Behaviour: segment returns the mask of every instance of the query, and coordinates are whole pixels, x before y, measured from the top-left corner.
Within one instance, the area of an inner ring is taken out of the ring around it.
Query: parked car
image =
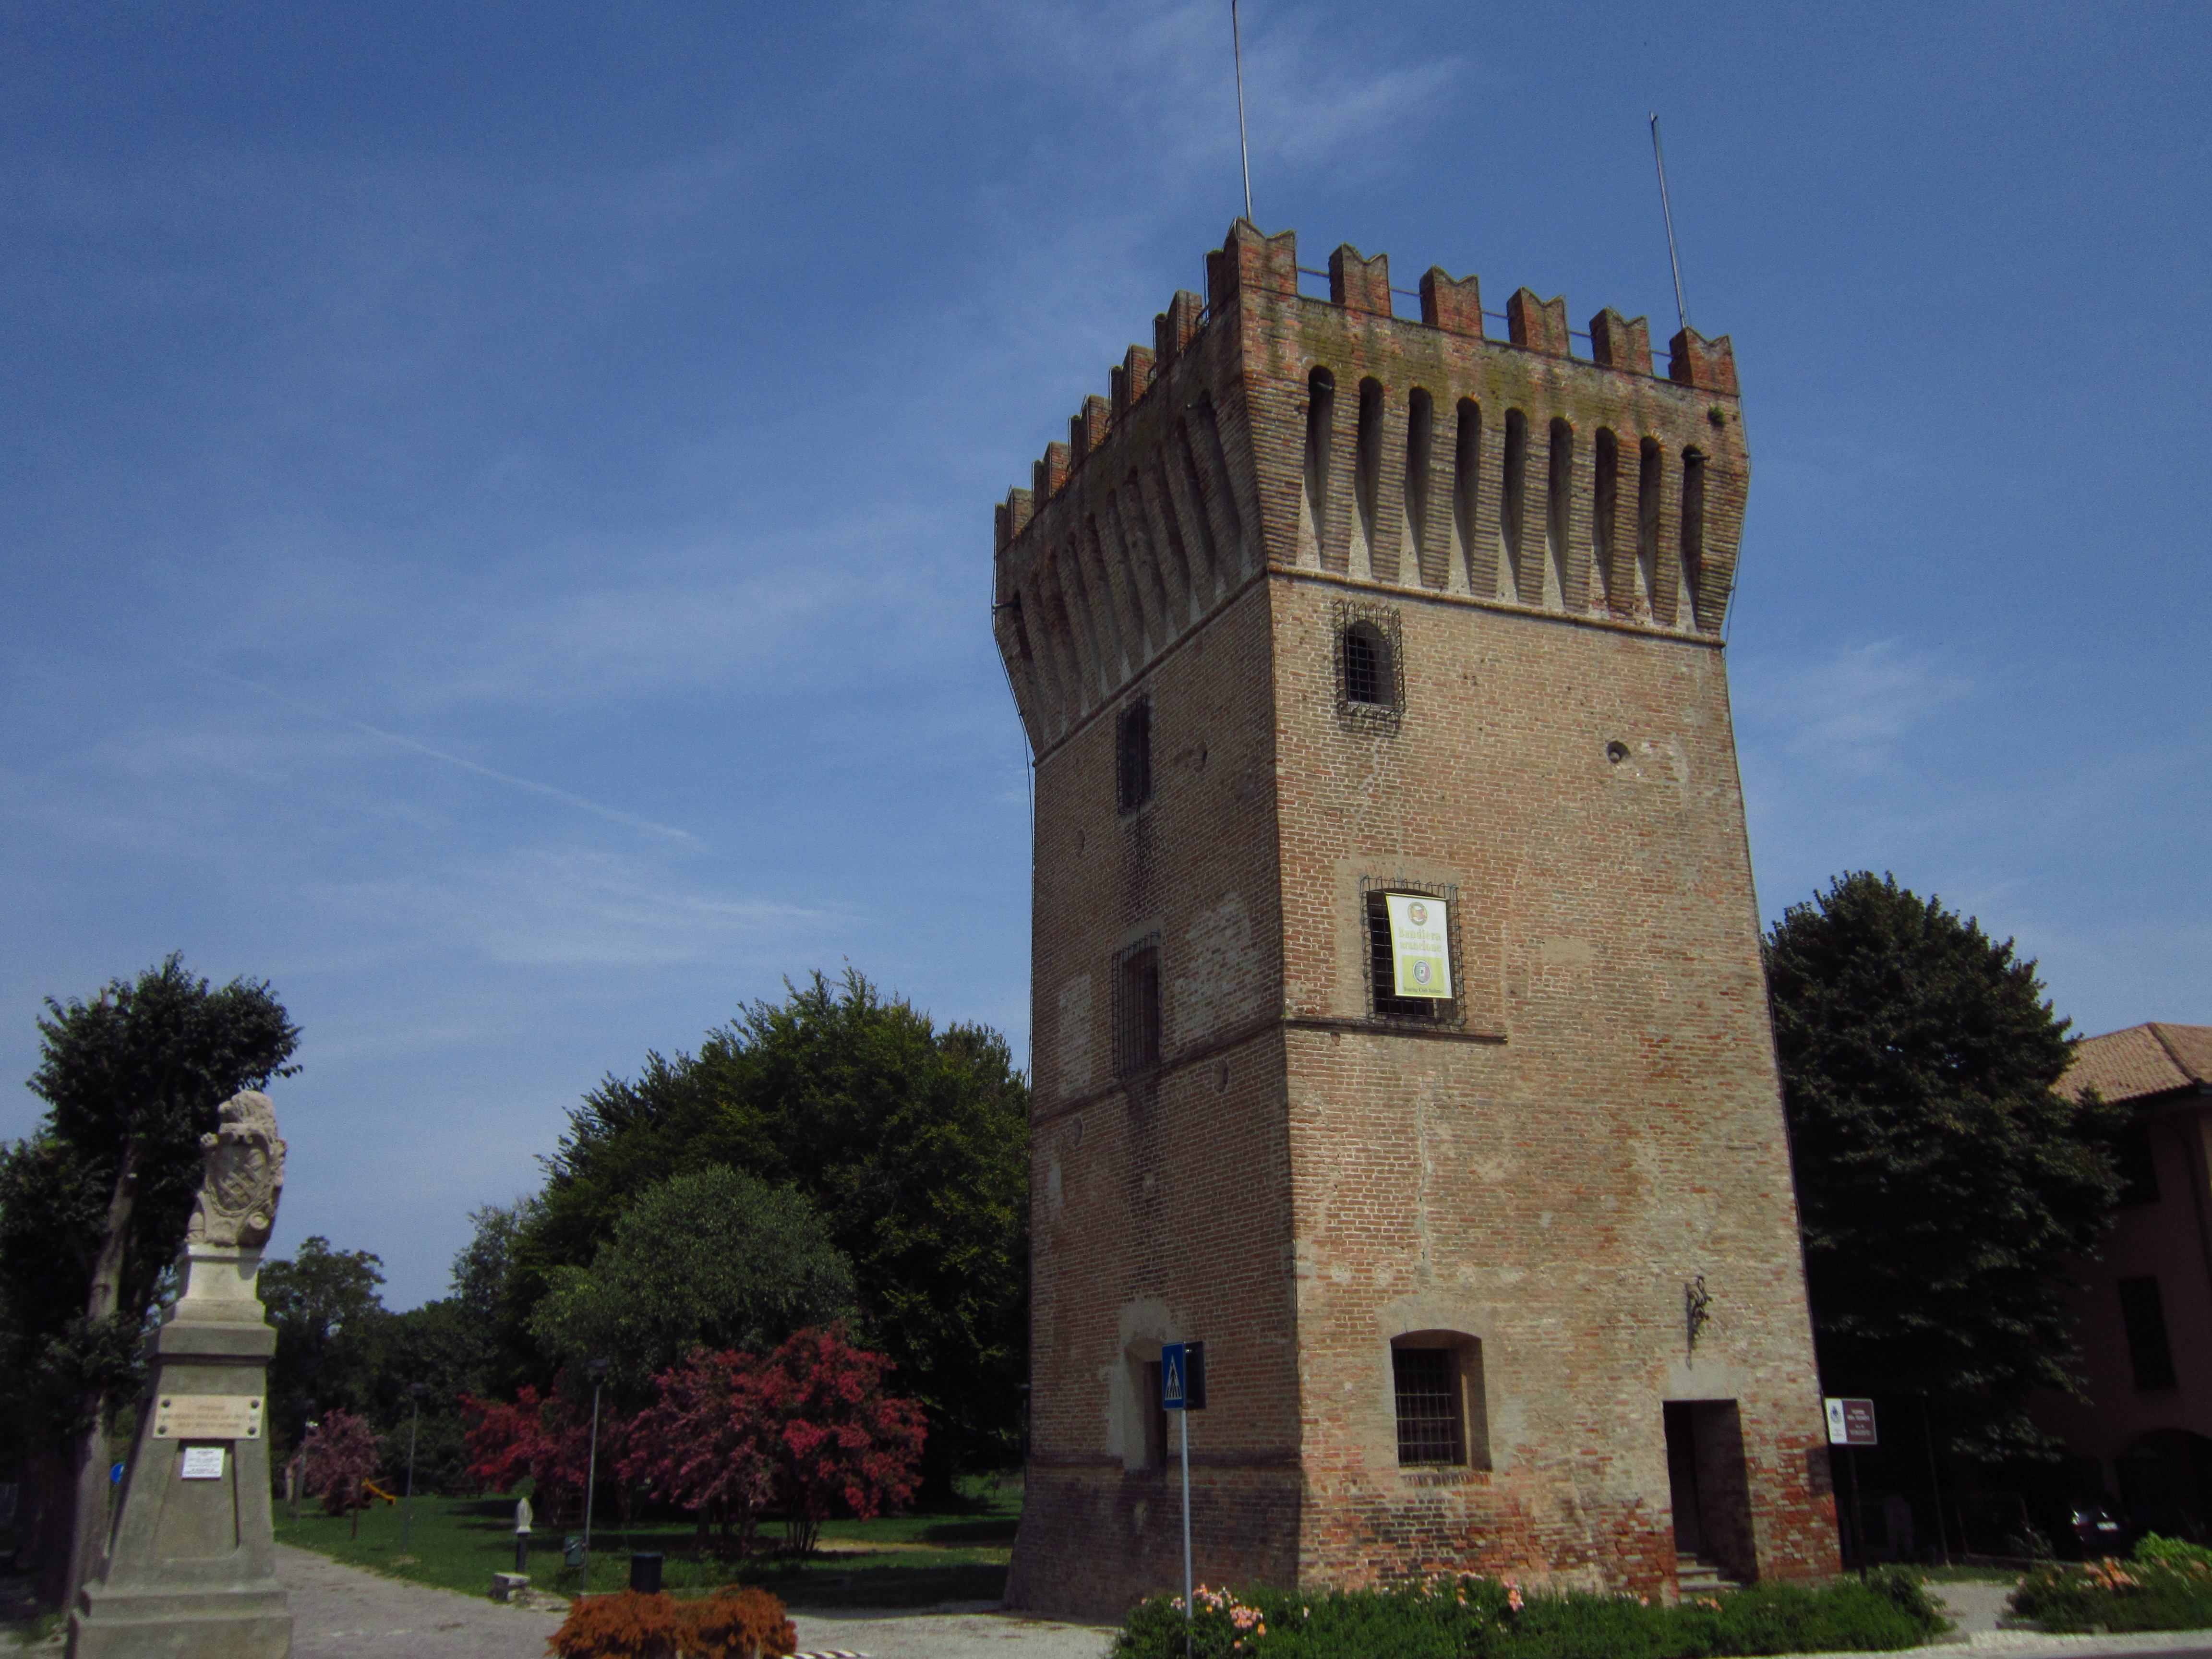
[[[2076,1497],[2069,1506],[2071,1531],[2080,1557],[2089,1559],[2123,1555],[2132,1542],[2131,1532],[2109,1502],[2099,1495],[2085,1494]]]

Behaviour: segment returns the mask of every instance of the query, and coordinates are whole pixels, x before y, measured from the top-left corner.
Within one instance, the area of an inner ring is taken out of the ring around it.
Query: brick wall
[[[1181,295],[1035,477],[999,510],[995,624],[1038,762],[1033,950],[1035,1056],[1032,1465],[1009,1599],[1039,1610],[1109,1613],[1180,1577],[1180,1487],[1158,1464],[1142,1368],[1165,1340],[1207,1341],[1213,1404],[1194,1421],[1198,1575],[1209,1580],[1357,1583],[1444,1567],[1667,1594],[1675,1569],[1662,1402],[1735,1401],[1749,1553],[1762,1577],[1834,1571],[1832,1510],[1720,645],[1747,475],[1729,343],[1678,337],[1669,380],[1652,376],[1643,319],[1593,319],[1594,362],[1569,356],[1563,302],[1516,295],[1512,343],[1484,337],[1474,280],[1425,277],[1422,323],[1392,316],[1388,259],[1339,250],[1328,301],[1298,295],[1294,241],[1238,226],[1208,262],[1208,307]],[[1445,1027],[1396,1026],[1370,1015],[1362,886],[1399,880],[1457,894],[1457,1016]],[[1398,1468],[1389,1343],[1422,1331],[1480,1344],[1488,1468]],[[1114,1076],[1115,955],[1157,936],[1164,987],[1161,1064]],[[1343,707],[1335,657],[1346,604],[1388,623],[1404,692],[1388,720]],[[1154,799],[1133,812],[1115,804],[1115,719],[1139,696],[1152,702]],[[1507,418],[1526,433],[1520,560],[1504,543]],[[1689,1351],[1682,1292],[1702,1273],[1713,1319]],[[1333,422],[1308,431],[1314,369],[1334,380]],[[1703,523],[1686,526],[1684,477],[1703,470]],[[1612,434],[1612,488],[1599,488],[1600,428]]]

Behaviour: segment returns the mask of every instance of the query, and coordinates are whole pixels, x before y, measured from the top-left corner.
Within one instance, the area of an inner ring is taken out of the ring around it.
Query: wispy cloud
[[[193,671],[244,687],[299,713],[340,725],[385,743],[492,781],[561,802],[578,810],[630,828],[695,845],[699,839],[686,830],[659,823],[560,788],[494,769],[331,710],[317,708],[258,682],[213,670],[194,667]]]
[[[654,862],[601,849],[543,843],[517,847],[489,859],[357,882],[319,884],[301,889],[297,899],[337,927],[368,927],[411,939],[416,948],[441,948],[509,966],[631,968],[741,960],[773,955],[798,940],[848,935],[866,920],[840,907],[785,902],[720,891],[695,867],[675,872]]]
[[[1788,661],[1751,656],[1735,664],[1739,725],[1751,745],[1769,747],[1820,772],[1868,777],[1891,764],[1902,741],[1953,711],[1976,691],[1975,679],[1960,666],[1936,653],[1892,639],[1846,645],[1810,660]]]

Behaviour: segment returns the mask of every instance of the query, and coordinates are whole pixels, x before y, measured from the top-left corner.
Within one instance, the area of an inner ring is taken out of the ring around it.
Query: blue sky
[[[395,1307],[441,1293],[470,1207],[530,1188],[580,1093],[811,969],[853,964],[944,1018],[989,1021],[1026,1044],[1025,752],[987,630],[990,509],[1178,287],[1193,288],[1240,202],[1225,3],[325,6],[290,3],[0,8],[0,1078],[28,1076],[42,996],[85,994],[179,948],[201,973],[270,978],[305,1029],[304,1071],[278,1097],[293,1155],[278,1249],[313,1231],[384,1256]],[[2017,938],[2083,1029],[2212,1018],[2207,524],[2196,339],[2208,302],[2210,11],[2188,5],[1510,7],[1253,0],[1244,8],[1255,216],[1317,265],[1338,241],[1482,276],[1493,307],[1518,285],[1675,325],[1644,119],[1662,113],[1692,320],[1735,340],[1755,467],[1730,657],[1756,870],[1770,916],[1847,867],[1889,868]],[[0,1091],[0,1133],[27,1132],[40,1103]]]

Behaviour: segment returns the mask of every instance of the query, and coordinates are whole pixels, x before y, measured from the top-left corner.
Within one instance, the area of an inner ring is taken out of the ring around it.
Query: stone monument
[[[150,1340],[153,1366],[104,1563],[70,1613],[69,1652],[78,1659],[159,1655],[175,1659],[282,1659],[291,1651],[292,1617],[274,1572],[264,1373],[276,1339],[257,1295],[258,1272],[282,1191],[284,1150],[269,1097],[243,1091],[222,1105],[220,1129],[202,1138],[205,1172],[179,1263],[180,1296]]]

